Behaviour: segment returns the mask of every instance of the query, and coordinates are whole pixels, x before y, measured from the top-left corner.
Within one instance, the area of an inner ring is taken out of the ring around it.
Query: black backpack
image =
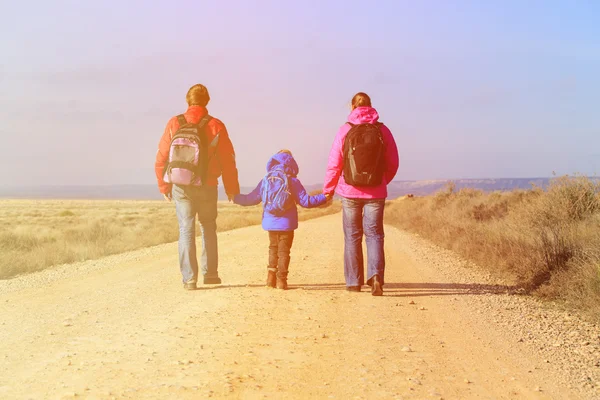
[[[382,124],[378,123],[373,124],[367,123],[355,125],[351,123],[348,123],[351,127],[345,139],[343,147],[343,157],[344,161],[343,174],[346,183],[353,186],[379,186],[383,181],[383,177],[385,169],[385,147],[380,128]]]
[[[188,123],[183,115],[178,115],[177,118],[180,126],[173,136],[170,145],[168,162],[165,168],[164,178],[165,182],[183,186],[190,185],[198,183],[205,184],[208,167],[208,148],[213,146],[207,143],[206,128],[209,122],[212,118],[208,115],[204,117],[196,124]]]

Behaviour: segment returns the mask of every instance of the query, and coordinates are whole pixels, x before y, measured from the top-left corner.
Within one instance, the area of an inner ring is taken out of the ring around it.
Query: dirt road
[[[372,297],[368,291],[353,293],[344,291],[342,263],[343,239],[339,214],[302,223],[294,242],[288,292],[265,288],[267,236],[258,226],[220,234],[220,271],[224,284],[186,293],[181,287],[175,243],[19,278],[0,287],[0,399],[48,399],[77,397],[93,399],[128,398],[137,399],[255,398],[420,399],[581,398],[585,395],[560,383],[561,370],[502,331],[476,303],[497,295],[493,286],[456,283],[457,266],[445,267],[431,254],[426,264],[406,242],[407,234],[390,227],[386,228],[387,283],[383,297]]]

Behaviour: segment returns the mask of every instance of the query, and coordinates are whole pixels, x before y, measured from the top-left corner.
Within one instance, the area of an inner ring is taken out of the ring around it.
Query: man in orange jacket
[[[240,192],[234,149],[224,124],[216,118],[210,118],[202,134],[206,134],[208,143],[215,146],[214,152],[210,152],[205,182],[185,186],[175,185],[165,181],[165,168],[168,164],[171,141],[180,126],[178,117],[173,117],[168,122],[159,144],[155,165],[155,171],[160,191],[168,202],[174,199],[179,225],[179,261],[185,289],[195,290],[198,278],[198,262],[196,254],[195,229],[195,217],[197,213],[202,233],[202,249],[201,264],[205,284],[217,284],[221,283],[218,273],[218,247],[216,229],[218,191],[218,179],[221,175],[226,193],[230,201]],[[210,99],[208,91],[203,85],[197,84],[190,88],[186,96],[188,108],[183,115],[187,123],[196,124],[208,114],[206,107]]]

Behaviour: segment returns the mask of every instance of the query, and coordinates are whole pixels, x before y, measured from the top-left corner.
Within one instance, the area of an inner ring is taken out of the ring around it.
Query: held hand
[[[235,195],[227,194],[228,200],[230,203],[234,201]]]
[[[172,200],[172,195],[170,191],[169,193],[167,193],[163,194],[164,199],[168,202],[171,202]]]

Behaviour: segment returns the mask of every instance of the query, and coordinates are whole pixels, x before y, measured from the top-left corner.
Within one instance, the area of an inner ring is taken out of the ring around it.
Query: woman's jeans
[[[382,285],[384,281],[385,262],[384,249],[384,237],[383,218],[385,203],[385,199],[358,199],[342,198],[343,210],[343,224],[345,244],[344,249],[344,269],[346,286],[361,286],[365,284],[364,273],[364,264],[362,246],[363,232],[366,238],[368,274],[367,284],[371,284],[372,277],[378,274]]]
[[[172,191],[172,196],[174,200],[179,224],[179,260],[183,283],[197,282],[198,276],[198,263],[196,251],[195,219],[197,214],[202,234],[202,248],[201,261],[202,273],[205,278],[218,278],[218,249],[216,227],[218,191],[217,187],[207,186],[198,187],[194,186],[188,186],[182,187],[174,185]]]

